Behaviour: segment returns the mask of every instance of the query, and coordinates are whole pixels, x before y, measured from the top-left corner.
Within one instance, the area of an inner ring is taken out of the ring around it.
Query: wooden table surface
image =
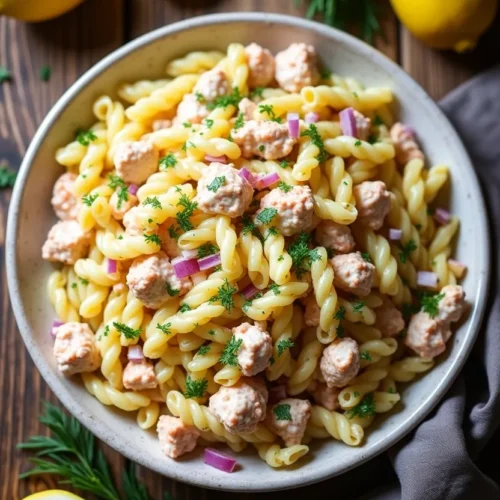
[[[88,0],[77,9],[58,19],[35,25],[28,25],[0,16],[0,63],[13,72],[13,81],[0,86],[0,163],[7,161],[11,166],[18,167],[36,129],[49,109],[66,89],[85,71],[97,61],[125,43],[155,28],[183,19],[207,13],[238,11],[258,11],[277,12],[302,16],[305,9],[296,8],[291,0]],[[20,499],[29,493],[54,484],[49,478],[20,482],[17,478],[19,472],[26,469],[26,455],[15,449],[15,444],[43,431],[37,419],[42,400],[57,401],[38,373],[24,347],[10,307],[4,268],[4,238],[10,190],[3,190],[0,194],[0,360],[0,500]],[[498,17],[494,28],[483,39],[479,48],[474,53],[462,56],[450,53],[439,53],[426,48],[407,32],[387,9],[384,22],[386,41],[378,40],[376,46],[397,62],[427,90],[433,98],[438,99],[482,70],[499,62],[500,23]],[[139,473],[154,499],[162,499],[162,492],[170,491],[176,499],[199,499],[232,498],[236,495],[217,493],[191,487],[165,479],[150,471],[142,469]],[[336,491],[327,483],[307,488],[308,498],[323,498]],[[112,463],[115,474],[119,474],[124,464],[123,458],[109,448],[105,452]],[[52,68],[52,77],[49,83],[40,82],[39,70],[46,63]],[[300,490],[294,493],[261,495],[262,498],[300,498],[306,493]],[[360,493],[350,482],[350,496]],[[380,480],[384,479],[385,470],[380,472]]]

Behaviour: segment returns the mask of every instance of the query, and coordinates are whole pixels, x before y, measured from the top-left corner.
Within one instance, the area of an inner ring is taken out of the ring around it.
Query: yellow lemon
[[[35,22],[47,20],[58,16],[77,6],[85,0],[0,0],[0,15],[6,15],[21,20],[31,22]]]
[[[409,30],[413,35],[431,47],[441,49],[452,49],[458,52],[462,52],[474,48],[480,36],[494,20],[498,5],[498,0],[391,0],[392,5],[399,19]]]
[[[83,500],[82,498],[69,492],[61,490],[48,490],[36,493],[24,498],[24,500]]]

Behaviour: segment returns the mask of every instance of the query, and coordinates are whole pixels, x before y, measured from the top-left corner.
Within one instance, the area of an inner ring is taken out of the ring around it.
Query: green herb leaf
[[[418,248],[414,240],[412,239],[402,246],[402,250],[399,254],[399,256],[401,263],[406,263],[410,257],[410,253],[417,249]]]
[[[375,416],[376,412],[375,411],[375,404],[373,394],[369,393],[370,394],[365,395],[358,405],[357,405],[350,410],[346,412],[346,416],[351,419],[357,416],[361,418],[370,417]]]
[[[91,130],[86,131],[81,129],[77,132],[76,139],[81,145],[85,146],[89,146],[90,142],[97,140],[97,135],[96,137],[95,133]]]
[[[159,166],[160,170],[166,170],[169,168],[174,168],[177,163],[177,160],[173,153],[170,153],[160,158],[159,162]]]
[[[5,67],[1,65],[0,66],[0,83],[2,83],[12,79],[12,75],[9,70]]]
[[[285,420],[290,421],[292,420],[291,411],[290,413],[291,407],[289,404],[279,404],[273,407],[273,412],[277,420]]]
[[[219,252],[219,248],[211,243],[206,243],[197,248],[197,258],[200,259],[210,255],[217,254],[215,253]]]
[[[197,352],[197,356],[198,355],[202,356],[207,354],[210,350],[211,348],[210,344],[208,345],[202,345]]]
[[[288,168],[289,164],[289,160],[282,160],[279,162],[279,166],[284,169]]]
[[[117,190],[117,194],[118,198],[117,208],[120,209],[122,205],[122,203],[128,201],[129,198],[128,187],[124,181],[119,176],[111,173],[108,177],[109,181],[109,188]]]
[[[256,220],[265,225],[269,225],[270,223],[277,214],[278,212],[276,208],[268,207],[266,207],[260,211],[256,217]]]
[[[192,398],[202,398],[207,390],[208,385],[208,381],[204,378],[200,380],[193,380],[189,374],[186,378],[186,389],[184,395],[187,399]]]
[[[310,124],[309,128],[300,134],[302,136],[308,136],[311,140],[312,144],[316,146],[320,151],[316,158],[320,163],[321,163],[327,160],[329,156],[327,152],[324,148],[324,144],[320,134],[319,133],[315,124]]]
[[[264,87],[257,87],[250,93],[250,97],[256,97],[263,98],[263,95]]]
[[[243,340],[242,339],[236,340],[234,334],[226,345],[220,357],[219,362],[225,365],[233,366],[237,366],[238,364],[237,356],[238,352],[241,347]]]
[[[43,65],[40,70],[40,79],[45,82],[48,82],[50,79],[52,71],[49,65]]]
[[[199,102],[203,102],[204,100],[204,98],[202,94],[198,91],[196,91],[195,94],[196,100]]]
[[[2,165],[0,168],[0,188],[13,187],[15,183],[17,175],[17,172],[13,170],[6,165]]]
[[[345,319],[346,312],[346,308],[344,306],[340,306],[334,315],[334,319],[335,319],[339,321]]]
[[[278,357],[279,357],[283,354],[285,350],[290,348],[294,346],[295,345],[293,341],[289,339],[286,339],[278,341],[277,346]]]
[[[353,312],[360,314],[361,314],[363,309],[365,306],[365,305],[364,301],[361,300],[357,302],[352,304],[353,308]]]
[[[113,322],[113,325],[119,333],[123,334],[127,339],[137,339],[141,334],[141,329],[136,329],[136,330],[123,323],[117,322]]]
[[[93,203],[98,197],[99,195],[97,193],[93,194],[83,195],[82,200],[84,204],[90,207]]]
[[[374,117],[373,121],[373,125],[376,126],[386,125],[385,124],[385,123],[382,119],[377,113]]]
[[[191,309],[191,307],[187,304],[182,304],[179,309],[180,314],[181,313],[184,313],[190,311]]]
[[[142,205],[144,206],[148,206],[148,205],[152,206],[152,208],[156,209],[160,209],[163,207],[162,206],[159,200],[156,196],[152,197],[148,197],[143,201]]]
[[[176,227],[172,225],[173,226],[169,226],[168,231],[169,237],[175,240],[178,240],[180,236],[180,235],[178,232]]]
[[[209,300],[212,302],[220,302],[223,307],[229,312],[231,312],[234,306],[233,295],[235,293],[238,291],[237,288],[231,286],[231,285],[226,278],[223,285],[218,288],[218,293]]]
[[[289,254],[292,259],[292,266],[296,274],[299,278],[306,272],[310,270],[311,262],[321,259],[316,249],[312,250],[309,247],[311,236],[304,232],[297,236],[297,237],[290,245],[288,251]]]
[[[207,185],[207,189],[212,192],[216,193],[220,187],[224,186],[226,182],[226,178],[225,176],[221,176],[219,177],[215,177],[215,178],[211,183]]]
[[[177,213],[176,218],[178,224],[183,231],[188,231],[193,229],[193,226],[190,220],[191,215],[192,216],[198,205],[197,202],[192,202],[186,194],[182,194],[177,204],[177,206],[183,207],[183,210]]]
[[[272,105],[265,105],[261,104],[258,109],[260,113],[265,113],[269,116],[270,120],[279,123],[283,122],[281,117],[277,117],[275,113]]]
[[[243,113],[241,111],[238,115],[236,120],[234,124],[234,130],[238,130],[238,129],[243,127],[245,122],[245,118]]]
[[[282,181],[281,180],[278,184],[278,188],[282,190],[282,191],[286,193],[290,192],[293,188],[293,186],[289,185]]]
[[[280,295],[280,286],[275,283],[273,283],[269,285],[269,289],[276,295]]]
[[[420,301],[421,305],[421,310],[425,312],[432,318],[436,317],[439,313],[439,302],[444,298],[445,294],[443,293],[437,294],[433,294],[424,292],[421,297]]]
[[[149,234],[143,233],[144,238],[146,242],[151,243],[153,243],[160,247],[161,247],[162,243],[162,241],[160,237],[156,234],[155,233]]]
[[[169,335],[171,334],[171,329],[170,331],[171,323],[167,323],[164,325],[162,325],[159,323],[158,322],[156,328],[163,332],[164,334]]]
[[[372,358],[369,352],[367,351],[362,351],[360,354],[360,358],[361,360],[372,361]]]
[[[206,106],[209,111],[213,110],[220,107],[225,108],[231,105],[237,107],[239,103],[243,97],[240,93],[239,89],[236,87],[234,87],[231,94],[217,97],[213,102],[209,102]]]
[[[354,145],[357,147],[361,146],[362,142],[361,140],[356,140],[358,141],[355,141]]]
[[[362,252],[361,255],[363,259],[367,262],[372,263],[372,260],[369,253],[367,252]]]
[[[169,295],[170,296],[177,296],[180,292],[180,290],[178,289],[173,289],[168,281],[167,283],[166,281],[166,285],[165,285],[167,292]]]

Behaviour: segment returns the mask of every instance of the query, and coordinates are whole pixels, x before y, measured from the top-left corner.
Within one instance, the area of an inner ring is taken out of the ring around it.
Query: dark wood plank
[[[0,63],[8,68],[13,74],[13,81],[0,86],[0,163],[5,162],[14,167],[18,166],[37,127],[49,109],[65,90],[88,68],[112,50],[120,46],[123,40],[123,18],[122,0],[89,0],[74,11],[58,19],[35,25],[28,25],[0,16]],[[25,453],[16,451],[15,444],[43,430],[37,419],[42,399],[56,402],[54,397],[35,368],[25,349],[16,327],[9,303],[4,266],[4,236],[10,192],[2,189],[0,196],[0,350],[0,499],[22,498],[32,492],[55,486],[54,479],[42,478],[19,482],[17,476],[27,466]],[[39,69],[47,63],[52,69],[51,82],[40,82]]]

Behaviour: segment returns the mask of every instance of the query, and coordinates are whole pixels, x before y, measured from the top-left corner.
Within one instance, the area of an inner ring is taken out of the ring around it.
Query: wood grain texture
[[[5,161],[12,165],[19,165],[31,138],[46,113],[63,92],[87,69],[99,59],[124,43],[153,29],[178,20],[208,13],[235,11],[256,11],[277,12],[302,16],[306,7],[296,8],[291,0],[88,0],[80,8],[56,20],[31,26],[0,17],[0,62],[12,71],[14,78],[12,82],[0,85],[0,162]],[[27,467],[25,454],[15,451],[15,444],[43,430],[37,421],[41,400],[56,401],[39,375],[24,348],[9,305],[4,268],[4,235],[10,192],[5,190],[0,193],[0,326],[0,500],[16,499],[54,484],[50,478],[19,482],[16,475]],[[466,56],[434,52],[415,41],[407,31],[399,26],[393,14],[387,8],[383,23],[386,39],[377,39],[376,46],[389,57],[398,62],[437,99],[487,66],[499,61],[499,27],[487,35],[478,51]],[[335,494],[336,499],[351,498],[362,494],[360,482],[355,479],[363,474],[363,467],[334,480],[296,491],[258,495],[263,499],[327,498]],[[162,478],[147,469],[139,469],[139,475],[146,483],[153,499],[161,499],[164,492],[170,491],[176,500],[246,498],[248,496],[214,492],[191,487]],[[373,483],[363,487],[375,488],[394,476],[388,460],[368,464]],[[105,447],[105,452],[112,464],[115,476],[119,478],[125,462],[117,453]],[[49,83],[40,82],[39,71],[43,64],[51,65],[53,75]]]

